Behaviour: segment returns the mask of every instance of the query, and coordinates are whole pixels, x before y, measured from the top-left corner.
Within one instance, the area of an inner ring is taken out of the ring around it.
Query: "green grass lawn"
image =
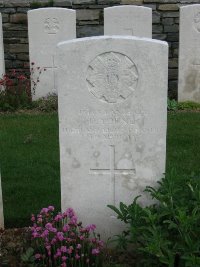
[[[58,119],[57,114],[30,114],[15,114],[11,115],[0,115],[0,165],[2,177],[5,223],[7,227],[15,227],[26,226],[30,224],[30,214],[38,212],[41,207],[45,207],[51,204],[60,210],[59,152],[58,131]],[[200,113],[171,113],[168,117],[167,159],[167,168],[166,173],[174,175],[174,179],[178,179],[185,175],[195,174],[200,176]]]

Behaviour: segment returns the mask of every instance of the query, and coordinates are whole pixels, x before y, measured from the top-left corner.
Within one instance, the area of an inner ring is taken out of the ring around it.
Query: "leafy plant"
[[[134,253],[138,259],[136,266],[152,267],[154,266],[161,267],[194,267],[200,266],[200,243],[199,239],[200,231],[200,227],[199,223],[200,219],[200,177],[193,176],[189,178],[184,178],[184,182],[180,183],[180,184],[171,177],[166,178],[159,182],[159,188],[147,187],[144,192],[148,192],[155,203],[147,207],[142,207],[138,202],[139,197],[135,198],[132,204],[127,206],[121,202],[119,208],[109,205],[110,208],[117,213],[119,219],[127,224],[128,230],[121,235],[118,239],[119,245],[125,249],[131,244],[133,245]]]
[[[91,266],[98,267],[102,266],[101,257],[103,247],[103,243],[95,232],[96,226],[92,224],[85,227],[82,226],[82,223],[78,223],[76,215],[71,207],[65,211],[67,212],[55,214],[53,205],[47,208],[43,208],[37,216],[33,215],[31,219],[33,223],[32,229],[31,227],[34,252],[32,250],[28,251],[21,259],[29,262],[34,256],[34,262],[35,266],[72,267],[85,267]]]
[[[172,99],[172,100],[168,98],[167,103],[167,107],[169,111],[177,111],[178,109],[178,104],[176,100]]]
[[[39,111],[44,112],[48,112],[57,111],[58,109],[58,99],[57,95],[49,95],[46,97],[44,97],[32,102],[33,106],[33,108]]]
[[[200,110],[200,103],[196,103],[191,101],[185,101],[187,102],[182,102],[178,103],[178,108],[181,110]]]

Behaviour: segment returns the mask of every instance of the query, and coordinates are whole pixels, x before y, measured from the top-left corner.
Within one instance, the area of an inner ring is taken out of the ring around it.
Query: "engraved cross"
[[[114,145],[110,145],[110,165],[108,169],[90,169],[90,173],[92,174],[99,175],[104,175],[109,174],[113,183],[113,203],[115,206],[116,202],[116,185],[115,183],[116,179],[116,175],[122,175],[135,174],[136,170],[134,168],[130,169],[129,168],[119,169],[115,167],[115,147]]]
[[[56,74],[57,66],[55,64],[55,60],[53,55],[52,58],[52,66],[44,67],[44,69],[49,70],[47,69],[52,69],[53,70],[53,74],[54,86],[54,90],[56,90]]]

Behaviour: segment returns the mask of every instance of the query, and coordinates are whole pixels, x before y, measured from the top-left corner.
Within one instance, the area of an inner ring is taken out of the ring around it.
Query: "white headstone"
[[[56,78],[56,71],[57,67],[55,64],[55,52],[57,43],[62,41],[71,39],[76,38],[76,12],[73,10],[62,8],[39,8],[41,9],[32,10],[28,12],[28,21],[29,43],[29,47],[30,63],[35,62],[34,66],[30,65],[35,69],[35,73],[32,78],[36,81],[37,80],[38,72],[37,67],[42,68],[42,73],[39,78],[39,82],[36,87],[35,94],[32,99],[37,99],[41,97],[45,97],[49,94],[53,94],[57,93]],[[32,92],[33,90],[33,82],[32,84]]]
[[[0,77],[1,79],[4,73],[5,75],[5,68],[4,55],[4,51],[3,36],[2,21],[2,16],[0,12]]]
[[[185,6],[180,8],[180,27],[179,50],[179,75],[178,96],[178,101],[192,101],[200,103],[200,4],[194,4],[196,5]]]
[[[152,38],[152,9],[150,8],[139,6],[130,5],[126,5],[124,6],[118,6],[106,8],[104,10],[104,35],[129,35],[133,36],[142,37]]]
[[[3,207],[3,201],[2,194],[1,179],[1,173],[0,176],[0,228],[4,228],[4,222]]]
[[[120,201],[130,204],[137,195],[142,193],[146,185],[152,185],[163,176],[165,169],[166,128],[167,104],[168,45],[164,42],[144,38],[111,36],[107,37],[86,38],[60,43],[58,47],[58,70],[60,149],[61,173],[61,189],[62,207],[63,211],[68,207],[74,207],[83,223],[95,223],[104,238],[120,232],[122,226],[110,209],[105,206],[109,204],[118,205]],[[148,200],[143,196],[143,203],[147,204]]]

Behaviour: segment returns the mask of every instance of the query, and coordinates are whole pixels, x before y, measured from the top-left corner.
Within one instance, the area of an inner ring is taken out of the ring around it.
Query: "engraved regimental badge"
[[[129,97],[135,90],[137,86],[138,80],[138,71],[136,66],[134,62],[129,58],[125,55],[117,52],[107,52],[99,55],[91,61],[88,68],[86,81],[87,81],[89,91],[97,98],[103,102],[112,103],[118,103],[123,101]]]

